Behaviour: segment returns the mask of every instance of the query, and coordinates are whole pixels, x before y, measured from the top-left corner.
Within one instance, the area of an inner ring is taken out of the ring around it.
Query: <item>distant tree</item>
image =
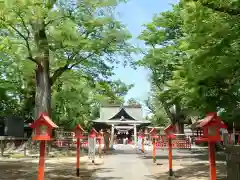
[[[135,99],[134,98],[130,98],[127,102],[127,105],[130,106],[136,107],[137,106],[141,106],[140,102],[139,102]]]
[[[164,109],[162,104],[161,103],[157,98],[156,100],[156,96],[151,96],[145,101],[145,105],[149,110],[150,111],[147,117],[145,118],[150,121],[151,121],[152,125],[157,126],[165,126],[170,123],[170,120]]]

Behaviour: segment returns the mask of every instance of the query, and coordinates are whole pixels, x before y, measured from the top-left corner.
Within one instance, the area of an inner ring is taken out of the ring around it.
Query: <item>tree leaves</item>
[[[127,85],[120,81],[110,81],[109,79],[113,74],[113,68],[119,64],[133,64],[131,56],[136,50],[129,42],[131,35],[123,24],[115,18],[115,7],[122,1],[118,0],[92,1],[88,0],[78,1],[67,1],[57,0],[39,1],[20,0],[18,1],[8,0],[2,2],[0,6],[0,51],[1,55],[0,60],[0,69],[2,74],[1,78],[3,101],[1,101],[2,113],[7,113],[17,111],[19,115],[27,118],[34,117],[34,112],[36,84],[36,65],[39,67],[49,63],[49,68],[50,79],[44,86],[51,85],[52,95],[52,99],[53,119],[61,125],[67,128],[72,128],[76,123],[80,123],[87,127],[91,125],[91,121],[96,117],[100,103],[115,103],[119,104],[123,103],[123,97],[133,85]],[[38,60],[41,55],[47,63],[43,63]],[[123,56],[124,61],[120,61],[119,56]],[[49,54],[47,58],[45,54]]]
[[[150,49],[143,59],[141,64],[149,68],[152,72],[152,86],[158,88],[153,88],[153,93],[159,96],[161,101],[167,102],[171,104],[180,104],[183,112],[187,112],[186,116],[193,114],[203,115],[211,111],[215,111],[224,110],[224,114],[229,113],[229,119],[225,115],[226,120],[237,117],[235,110],[239,108],[239,83],[237,83],[239,76],[239,31],[239,19],[235,16],[239,6],[235,1],[226,1],[195,0],[191,1],[182,1],[173,7],[173,10],[165,12],[153,18],[153,22],[147,25],[140,38],[144,40],[147,45],[151,45]]]

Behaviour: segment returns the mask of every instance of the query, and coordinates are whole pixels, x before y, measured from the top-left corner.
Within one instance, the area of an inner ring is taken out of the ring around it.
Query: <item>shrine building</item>
[[[111,130],[111,146],[113,143],[114,138],[119,143],[121,143],[124,138],[128,138],[128,140],[133,140],[135,145],[137,145],[137,132],[139,128],[150,124],[152,123],[144,118],[143,119],[143,114],[142,107],[139,105],[130,106],[108,105],[109,106],[104,106],[100,107],[100,117],[97,119],[92,121],[94,122],[94,127],[99,130],[103,128],[110,128]]]

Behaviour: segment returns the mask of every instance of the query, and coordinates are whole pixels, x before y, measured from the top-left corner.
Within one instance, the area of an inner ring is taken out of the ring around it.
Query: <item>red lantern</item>
[[[138,138],[144,139],[142,138],[144,138],[144,134],[141,130],[141,132],[138,132]]]
[[[153,147],[153,151],[152,155],[153,159],[153,163],[157,162],[156,161],[156,139],[158,138],[157,131],[155,128],[152,128],[150,132],[148,133],[152,136],[153,140],[152,139]]]
[[[35,140],[40,140],[40,154],[38,172],[38,180],[43,180],[44,178],[45,160],[46,141],[51,140],[52,138],[52,129],[59,127],[50,119],[50,118],[47,113],[41,113],[40,115],[30,126],[33,130],[33,134],[32,139]]]
[[[95,138],[97,136],[98,132],[93,128],[92,128],[89,134],[90,139],[91,138]]]
[[[172,165],[172,139],[175,139],[176,137],[177,136],[173,133],[176,133],[176,126],[172,125],[167,126],[164,130],[164,131],[166,134],[168,138],[168,151],[169,167],[169,176],[173,176]]]
[[[74,131],[75,135],[74,136],[77,140],[77,146],[76,151],[77,151],[76,156],[77,160],[76,158],[76,174],[78,178],[80,175],[80,139],[84,138],[83,134],[84,132],[83,128],[78,124],[75,128]]]
[[[52,138],[52,131],[54,128],[58,128],[58,127],[50,118],[47,113],[41,113],[38,119],[33,122],[30,126],[33,130],[33,134],[32,139],[35,140],[51,140]]]
[[[97,139],[102,139],[102,135],[103,136],[101,132],[100,132],[98,133],[97,134]]]
[[[82,127],[78,124],[75,128],[74,130],[75,136],[74,137],[78,139],[80,139],[84,138],[84,134],[83,136],[84,131]]]
[[[151,138],[157,139],[159,136],[158,137],[156,128],[152,128],[150,132],[148,133],[153,137]]]
[[[172,138],[176,138],[176,135],[173,133],[176,133],[176,126],[174,125],[171,125],[167,126],[164,130],[164,131],[168,137],[169,138],[174,139]]]
[[[196,138],[196,141],[208,142],[209,160],[209,166],[210,176],[210,180],[216,180],[216,152],[215,143],[219,141],[221,141],[220,130],[221,128],[226,129],[227,129],[227,127],[220,118],[215,111],[211,113],[208,113],[205,119],[199,121],[197,125],[195,126],[200,129],[201,129],[202,133],[199,134],[203,134],[201,136]]]
[[[197,136],[196,141],[209,142],[216,142],[221,141],[220,130],[221,128],[226,129],[227,129],[227,127],[217,114],[218,113],[212,112],[214,113],[208,113],[206,117],[202,120],[200,120],[196,126],[197,128],[201,129],[202,132],[200,134],[202,135],[198,137]]]

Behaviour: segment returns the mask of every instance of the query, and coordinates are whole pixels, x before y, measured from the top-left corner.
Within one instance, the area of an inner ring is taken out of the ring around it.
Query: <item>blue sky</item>
[[[144,43],[137,39],[138,36],[144,28],[142,25],[150,22],[154,14],[162,12],[171,9],[171,4],[175,4],[178,0],[129,0],[129,2],[124,4],[120,4],[117,9],[120,14],[120,20],[126,25],[133,36],[132,42],[142,48],[144,48]],[[125,99],[134,98],[141,102],[147,99],[148,93],[150,90],[150,84],[148,81],[149,77],[149,73],[147,69],[139,68],[136,70],[132,69],[129,67],[123,68],[125,67],[119,67],[115,69],[115,74],[114,79],[120,79],[127,84],[134,84],[134,88],[130,90]],[[141,59],[142,55],[133,56],[135,60]]]

